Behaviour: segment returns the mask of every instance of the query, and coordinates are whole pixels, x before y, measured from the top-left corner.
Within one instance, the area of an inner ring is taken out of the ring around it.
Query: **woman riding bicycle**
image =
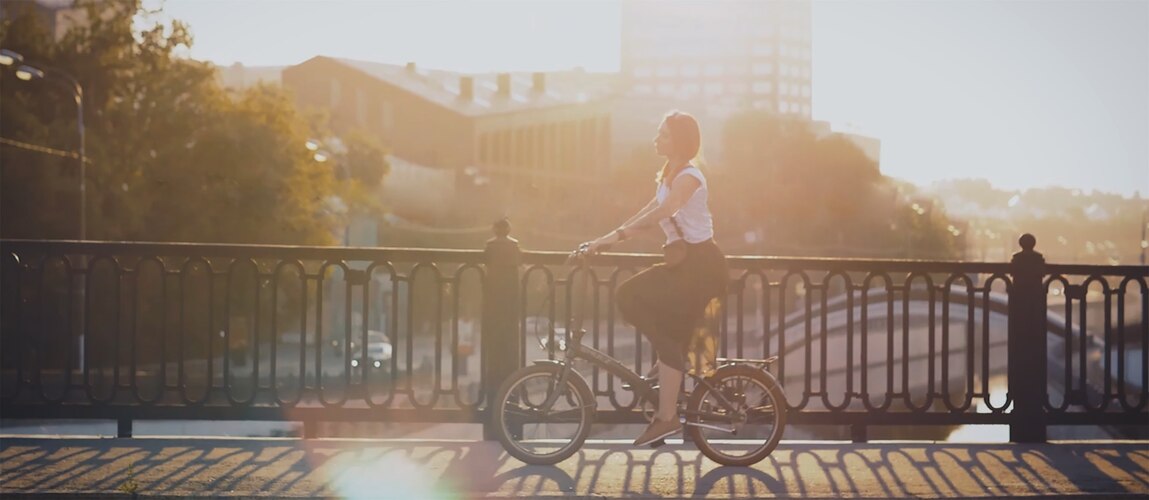
[[[617,292],[617,304],[624,320],[631,324],[651,342],[658,357],[659,404],[655,417],[644,432],[633,442],[637,446],[648,445],[679,432],[682,428],[677,417],[677,399],[686,366],[686,350],[691,337],[702,324],[709,305],[725,293],[728,279],[725,257],[713,239],[713,219],[708,206],[707,179],[693,162],[700,148],[700,129],[695,117],[683,112],[673,111],[664,117],[654,141],[656,152],[667,159],[656,175],[656,193],[649,203],[616,229],[586,244],[590,253],[597,253],[603,246],[618,243],[655,226],[660,227],[666,238],[667,261],[643,270],[621,284]],[[675,250],[682,250],[683,259],[670,259]]]

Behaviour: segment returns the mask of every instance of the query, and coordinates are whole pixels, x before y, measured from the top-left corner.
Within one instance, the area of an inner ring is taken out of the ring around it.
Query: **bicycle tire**
[[[568,429],[571,424],[577,425],[569,438],[547,439],[524,439],[529,431],[534,437],[539,432],[546,434],[551,423],[534,424],[522,422],[532,418],[532,410],[524,405],[523,399],[530,398],[530,388],[524,385],[536,379],[544,382],[547,391],[557,383],[563,366],[555,364],[539,364],[524,367],[515,371],[501,385],[493,401],[494,429],[497,439],[511,456],[525,463],[535,465],[552,465],[568,458],[579,450],[589,434],[596,409],[594,397],[585,380],[576,372],[572,372],[556,403],[570,403],[573,408],[566,410],[572,418],[571,422],[557,421],[553,425]],[[573,403],[568,399],[572,396],[576,397]],[[539,396],[545,400],[545,393]],[[523,430],[515,428],[521,425]]]
[[[707,433],[710,429],[689,425],[690,422],[707,423],[703,413],[720,414],[726,411],[715,403],[711,388],[699,384],[695,389],[687,406],[687,432],[700,451],[711,460],[726,466],[750,466],[766,458],[777,446],[784,432],[786,421],[786,400],[781,387],[774,377],[759,369],[746,365],[730,365],[719,369],[713,376],[707,379],[713,388],[723,391],[728,400],[733,399],[735,404],[746,405],[746,388],[730,389],[728,384],[739,379],[754,383],[762,392],[761,396],[756,396],[754,407],[759,409],[751,415],[766,419],[756,422],[770,425],[769,435],[763,440],[754,439],[739,443],[724,443],[720,446],[713,441],[720,441]],[[750,452],[736,456],[732,451],[743,449],[751,445]],[[746,437],[756,437],[751,430]],[[723,421],[721,425],[731,425]]]

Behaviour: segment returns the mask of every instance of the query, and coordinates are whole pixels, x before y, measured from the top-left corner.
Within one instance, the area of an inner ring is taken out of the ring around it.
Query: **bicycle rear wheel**
[[[732,365],[720,369],[708,380],[710,388],[703,384],[696,386],[687,407],[687,431],[695,444],[704,455],[718,463],[731,466],[747,466],[761,461],[775,449],[783,434],[786,418],[786,402],[781,387],[773,377],[759,369],[744,365]]]
[[[573,455],[582,445],[589,434],[595,411],[595,401],[590,389],[582,378],[573,371],[560,388],[561,365],[544,364],[524,367],[516,371],[502,384],[493,403],[496,435],[508,454],[525,463],[539,465],[555,464]],[[548,407],[542,407],[549,398],[554,402]]]

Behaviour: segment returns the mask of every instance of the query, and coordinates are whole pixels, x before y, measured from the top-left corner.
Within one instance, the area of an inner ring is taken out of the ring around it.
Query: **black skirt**
[[[716,315],[715,300],[725,298],[729,278],[725,257],[713,239],[704,242],[687,245],[687,256],[681,264],[673,267],[657,264],[642,271],[620,284],[617,293],[617,303],[623,319],[637,328],[652,344],[661,362],[680,370],[686,370],[687,350],[693,337],[697,337],[700,329],[709,329],[708,312]]]

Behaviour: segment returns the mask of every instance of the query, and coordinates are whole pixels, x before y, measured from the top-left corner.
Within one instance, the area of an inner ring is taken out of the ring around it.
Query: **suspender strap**
[[[670,219],[680,239],[685,241],[685,237],[683,232],[679,224],[674,216],[671,216]]]

